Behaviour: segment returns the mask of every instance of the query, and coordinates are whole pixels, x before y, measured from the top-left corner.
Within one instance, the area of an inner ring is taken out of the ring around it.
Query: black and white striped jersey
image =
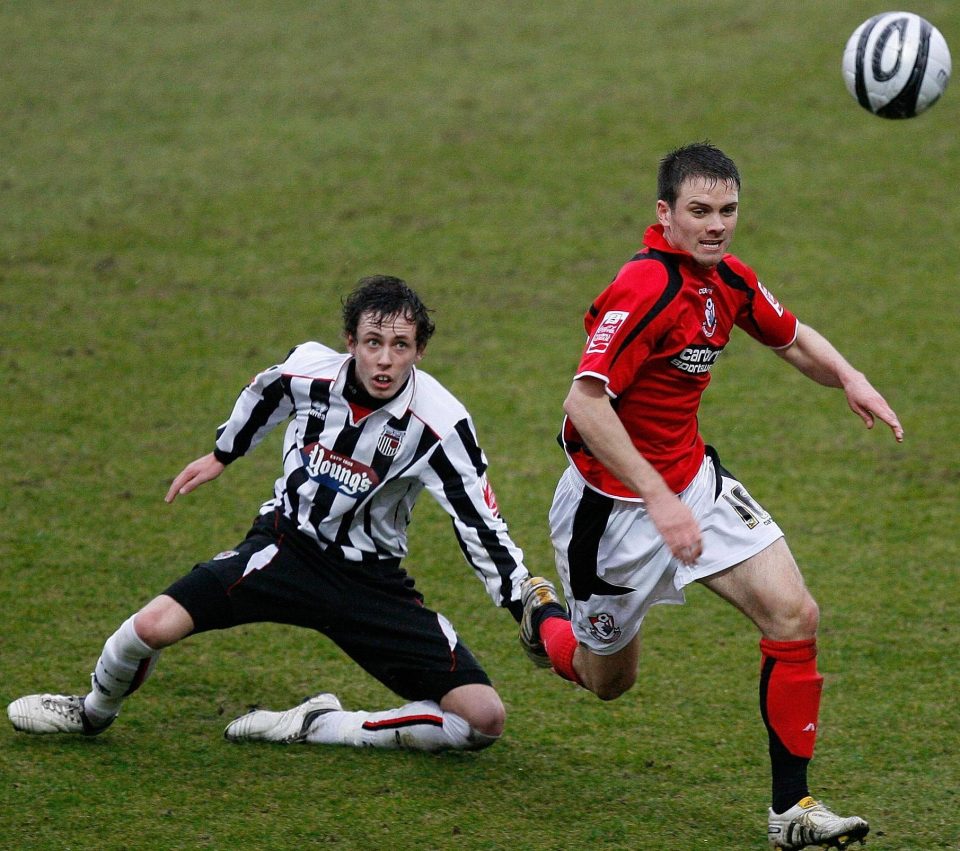
[[[486,476],[487,462],[467,409],[433,377],[415,367],[406,386],[396,397],[357,421],[343,393],[351,358],[314,341],[293,348],[285,361],[260,372],[240,394],[228,420],[218,429],[215,454],[227,464],[254,448],[278,424],[290,418],[283,442],[283,474],[275,482],[273,497],[261,506],[261,515],[278,509],[329,553],[351,562],[403,558],[408,552],[407,529],[416,499],[425,487],[451,517],[463,553],[496,603],[519,613],[520,585],[527,575],[522,552],[511,539]]]

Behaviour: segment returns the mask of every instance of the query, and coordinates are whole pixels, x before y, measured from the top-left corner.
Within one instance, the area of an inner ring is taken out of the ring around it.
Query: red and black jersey
[[[765,345],[779,349],[794,342],[798,321],[759,281],[751,268],[729,253],[716,267],[701,267],[687,252],[674,248],[664,239],[662,226],[656,224],[645,231],[643,248],[621,270],[586,312],[584,323],[588,339],[575,377],[591,376],[604,381],[613,406],[639,452],[656,468],[671,488],[678,493],[690,483],[699,468],[705,451],[697,420],[700,399],[710,380],[710,370],[724,349],[735,324]],[[617,498],[636,499],[637,495],[607,471],[590,452],[568,419],[563,422],[562,442],[572,464],[592,488]]]

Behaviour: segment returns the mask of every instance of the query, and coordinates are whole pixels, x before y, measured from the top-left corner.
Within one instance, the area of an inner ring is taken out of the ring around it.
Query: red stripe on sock
[[[126,697],[130,695],[140,687],[149,673],[154,657],[153,656],[142,659],[139,663],[135,674],[128,688],[123,696]]]
[[[373,731],[398,728],[409,726],[424,724],[442,727],[443,721],[442,716],[426,714],[412,715],[377,721],[365,721],[362,725],[362,729]]]

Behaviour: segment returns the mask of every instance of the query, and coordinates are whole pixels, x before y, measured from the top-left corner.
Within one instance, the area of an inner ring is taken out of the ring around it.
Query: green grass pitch
[[[827,681],[812,788],[831,805],[869,818],[871,851],[958,849],[960,582],[957,577],[958,443],[960,92],[951,89],[929,113],[901,123],[871,117],[848,96],[839,72],[847,35],[879,8],[872,2],[717,0],[685,3],[560,0],[544,3],[347,0],[129,3],[7,0],[0,10],[0,702],[34,691],[82,691],[105,638],[123,619],[196,562],[236,542],[277,475],[279,442],[272,439],[218,481],[169,507],[161,499],[173,474],[207,449],[244,381],[306,338],[338,344],[340,295],[362,275],[382,272],[406,277],[435,309],[438,331],[423,363],[473,411],[502,509],[533,570],[554,575],[545,517],[563,460],[553,438],[582,337],[581,312],[635,248],[654,211],[656,159],[676,144],[707,137],[735,157],[745,178],[736,250],[799,317],[825,333],[885,393],[904,421],[906,443],[863,429],[838,392],[816,386],[738,334],[717,367],[702,410],[703,433],[782,525],[822,609],[821,668]],[[395,699],[319,636],[272,625],[201,636],[164,653],[155,675],[101,739],[78,741],[0,733],[0,847],[14,849],[601,849],[762,851],[769,781],[763,728],[756,703],[758,648],[751,626],[700,587],[648,617],[640,682],[625,698],[607,705],[528,665],[510,616],[494,609],[462,560],[443,514],[425,498],[417,509],[408,566],[432,605],[447,614],[492,675],[508,707],[508,731],[496,748],[468,756],[227,745],[221,728],[250,704],[285,708],[312,691],[335,690],[348,708],[394,705]],[[960,6],[945,0],[912,3],[960,52]]]

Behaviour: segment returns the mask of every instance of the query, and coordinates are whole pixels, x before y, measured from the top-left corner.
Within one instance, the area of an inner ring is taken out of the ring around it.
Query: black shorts
[[[243,543],[200,564],[164,591],[184,607],[194,621],[194,633],[258,622],[271,622],[311,628],[325,634],[372,676],[406,700],[439,700],[453,688],[468,684],[490,684],[490,680],[468,648],[461,642],[447,619],[423,605],[423,597],[414,587],[414,581],[396,560],[366,564],[331,558],[283,517],[273,514],[258,517]]]

